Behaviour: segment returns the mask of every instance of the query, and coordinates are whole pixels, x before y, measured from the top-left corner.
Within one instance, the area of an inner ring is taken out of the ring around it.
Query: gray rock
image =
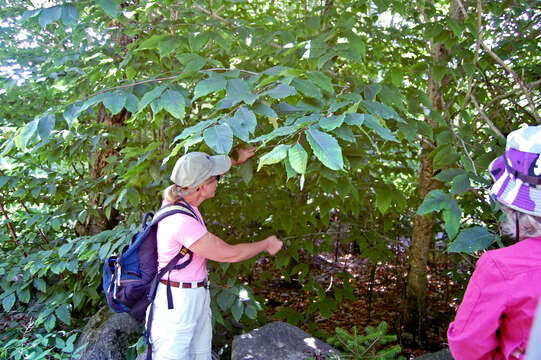
[[[311,335],[296,327],[287,323],[279,322],[273,322],[245,334],[237,336],[233,339],[231,360],[295,360],[311,358],[323,358],[332,353],[338,354],[338,352],[329,345],[311,336]]]
[[[77,342],[76,348],[87,344],[83,351],[80,360],[124,360],[129,346],[136,342],[141,335],[143,330],[142,325],[126,313],[122,313],[118,314],[113,312],[106,307],[104,307],[97,312],[88,322],[85,326],[82,333]]]
[[[444,349],[435,353],[425,354],[421,356],[416,358],[416,360],[455,360],[448,349]]]

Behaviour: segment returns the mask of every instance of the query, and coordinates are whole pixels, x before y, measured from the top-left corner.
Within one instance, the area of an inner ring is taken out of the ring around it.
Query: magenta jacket
[[[455,321],[450,324],[448,331],[448,341],[451,352],[455,360],[508,360],[523,359],[533,319],[541,292],[541,237],[526,239],[508,247],[486,252],[478,261],[469,283],[462,302],[457,312]]]

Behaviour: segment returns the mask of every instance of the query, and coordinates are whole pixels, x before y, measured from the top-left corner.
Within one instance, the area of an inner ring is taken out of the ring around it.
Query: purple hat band
[[[503,155],[495,159],[489,166],[489,171],[495,182],[491,188],[490,193],[495,196],[498,201],[515,210],[537,216],[541,216],[541,154],[530,152],[522,151],[510,146],[508,138],[508,147]]]

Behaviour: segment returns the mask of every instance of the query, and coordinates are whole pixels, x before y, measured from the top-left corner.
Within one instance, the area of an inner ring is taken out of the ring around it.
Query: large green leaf
[[[13,293],[3,298],[3,307],[5,312],[8,313],[12,308],[15,303],[16,299],[16,297],[15,293]]]
[[[24,127],[20,133],[15,140],[17,145],[20,149],[25,149],[30,143],[30,142],[36,138],[37,131],[39,123],[40,118],[37,118],[32,121],[24,126]]]
[[[316,71],[312,71],[307,74],[308,79],[314,83],[316,85],[325,91],[332,94],[334,93],[334,90],[331,79],[326,75],[321,72]]]
[[[39,119],[38,128],[38,133],[40,137],[42,140],[46,140],[55,126],[55,115],[53,114],[47,114]]]
[[[305,95],[311,97],[315,98],[320,99],[323,97],[321,90],[309,80],[299,79],[297,78],[293,80],[292,84],[294,87]]]
[[[288,150],[290,147],[290,145],[281,144],[273,148],[270,152],[269,152],[260,157],[257,170],[258,172],[262,166],[267,165],[273,164],[281,161],[286,158]]]
[[[278,118],[278,116],[274,110],[271,107],[266,104],[262,103],[260,103],[253,107],[253,111],[258,114],[264,116],[271,118]]]
[[[79,15],[77,7],[72,3],[66,3],[62,5],[62,11],[61,18],[63,23],[67,26],[72,26],[76,25],[79,17]]]
[[[460,232],[457,237],[456,240],[449,244],[448,251],[451,252],[461,252],[470,253],[481,250],[485,249],[493,243],[495,239],[495,235],[491,233],[485,228],[480,226],[476,226],[471,228],[465,229]]]
[[[67,325],[71,325],[71,314],[68,305],[65,304],[60,306],[55,310],[55,315],[56,315],[58,319]]]
[[[332,170],[342,170],[344,163],[343,164],[342,150],[336,139],[332,136],[326,133],[320,131],[314,128],[310,128],[306,133],[307,139],[315,155],[324,165]]]
[[[257,125],[256,115],[250,110],[244,106],[241,106],[235,113],[233,117],[228,119],[227,123],[230,125],[234,135],[240,139],[244,141],[248,141],[251,133],[252,135]]]
[[[119,14],[119,7],[116,1],[114,0],[96,0],[96,4],[103,8],[104,11],[110,16],[114,18],[116,18]]]
[[[333,130],[341,126],[344,121],[345,117],[344,113],[341,115],[332,116],[326,117],[322,117],[319,122],[319,126],[323,129],[329,131]]]
[[[194,101],[199,98],[207,95],[211,93],[225,89],[227,82],[225,78],[216,76],[200,81],[195,87],[193,99]]]
[[[183,95],[179,92],[174,90],[169,89],[164,93],[160,97],[163,108],[167,111],[173,116],[178,119],[183,120],[185,113],[185,99]]]
[[[291,166],[297,173],[304,174],[306,170],[307,162],[308,158],[308,154],[300,143],[296,143],[295,145],[288,149],[288,159]]]
[[[433,159],[433,166],[434,170],[437,170],[455,163],[460,157],[456,152],[453,147],[449,145],[445,145],[438,149],[436,154]]]
[[[386,105],[373,101],[362,101],[363,105],[367,108],[368,111],[379,116],[384,119],[394,119],[399,122],[406,123],[406,121],[402,119],[394,109]]]
[[[125,92],[115,91],[113,92],[108,92],[104,94],[105,96],[103,102],[104,106],[110,111],[112,115],[118,114],[124,107],[126,103],[126,97]]]
[[[160,96],[165,89],[165,86],[161,85],[148,92],[145,93],[139,103],[138,110],[138,112],[142,111],[147,105]]]
[[[451,196],[440,189],[436,189],[429,192],[425,197],[422,204],[420,206],[417,211],[417,214],[424,215],[432,212],[439,211],[445,209],[451,210],[456,203],[455,199]]]
[[[225,124],[221,124],[205,129],[203,135],[205,143],[218,154],[228,154],[232,147],[233,139],[233,133],[229,125]]]
[[[291,86],[284,84],[280,84],[265,92],[264,94],[276,99],[280,99],[285,98],[289,96],[297,94],[297,92],[295,88]]]
[[[350,113],[346,115],[346,123],[349,125],[354,125],[362,129],[363,125],[373,130],[381,137],[386,140],[395,142],[399,142],[389,129],[383,126],[375,116],[368,114]]]
[[[48,25],[60,19],[62,12],[62,7],[60,6],[52,6],[54,7],[44,8],[42,9],[38,20],[40,25],[44,28]]]

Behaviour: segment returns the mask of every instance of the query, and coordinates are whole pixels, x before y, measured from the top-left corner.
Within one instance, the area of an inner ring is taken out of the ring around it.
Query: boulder
[[[136,342],[143,332],[142,325],[126,313],[122,313],[118,314],[111,311],[108,307],[104,307],[97,312],[88,322],[85,326],[76,344],[77,349],[87,343],[83,351],[80,360],[124,360],[128,351],[128,347]]]
[[[416,358],[416,360],[455,360],[448,349],[444,349],[434,353],[425,354],[421,356]]]
[[[233,339],[231,360],[270,360],[274,359],[285,360],[295,360],[311,358],[325,358],[331,353],[338,354],[338,351],[334,349],[329,345],[313,337],[309,334],[298,328],[287,323],[279,322],[273,322],[245,334],[237,336]]]

